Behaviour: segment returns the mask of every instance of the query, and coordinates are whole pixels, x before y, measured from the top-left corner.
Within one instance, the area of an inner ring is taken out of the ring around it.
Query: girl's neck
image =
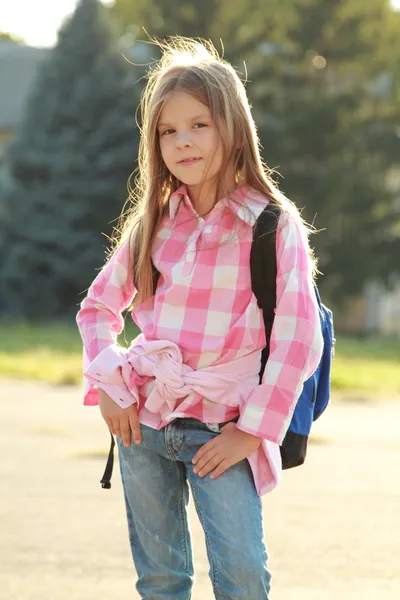
[[[198,215],[203,217],[211,211],[218,200],[216,196],[216,185],[208,186],[205,184],[197,186],[187,186],[189,196],[192,203],[194,209]]]
[[[188,185],[187,186],[188,193],[194,209],[199,216],[206,216],[220,199],[218,196],[219,185],[215,178],[214,180],[205,181],[200,184],[192,186]],[[222,183],[222,185],[234,180],[236,185],[239,182],[237,182],[232,169],[227,169],[225,173],[225,179]]]

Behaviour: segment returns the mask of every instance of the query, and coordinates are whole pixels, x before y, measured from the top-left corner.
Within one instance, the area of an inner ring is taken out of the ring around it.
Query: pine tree
[[[379,275],[385,277],[398,268],[399,217],[394,200],[397,191],[388,185],[391,167],[399,163],[398,123],[400,118],[399,89],[400,14],[392,12],[388,3],[381,0],[345,0],[338,2],[327,0],[270,1],[252,0],[208,0],[200,3],[195,0],[177,3],[166,0],[115,0],[114,10],[125,26],[142,27],[151,34],[162,38],[172,34],[201,36],[212,39],[218,49],[223,42],[226,57],[244,76],[246,63],[248,78],[247,88],[263,147],[263,157],[269,166],[277,168],[282,177],[279,187],[303,209],[305,218],[324,231],[312,237],[324,276],[320,282],[325,294],[338,298],[359,293],[368,278]]]
[[[396,130],[400,112],[396,97],[398,93],[393,57],[393,48],[399,45],[389,8],[379,0],[373,0],[368,3],[350,0],[338,3],[327,0],[301,0],[297,5],[297,15],[288,29],[286,42],[279,46],[266,48],[265,56],[253,60],[249,75],[251,81],[249,91],[253,101],[266,161],[282,174],[281,189],[304,210],[303,215],[318,228],[325,229],[312,238],[324,277],[321,282],[325,292],[337,301],[360,292],[368,278],[378,276],[387,279],[398,266],[394,251],[399,239],[394,226],[400,217],[393,192],[388,185],[389,170],[400,158]]]
[[[248,0],[187,0],[183,2],[171,2],[171,0],[115,0],[110,10],[112,11],[125,29],[137,32],[141,39],[151,36],[158,38],[167,38],[174,35],[210,39],[219,50],[226,52],[226,57],[243,69],[242,61],[249,50],[256,48],[268,37],[272,41],[281,35],[284,23],[291,20],[292,10],[288,3],[281,0]]]
[[[0,306],[4,313],[36,318],[52,317],[74,313],[81,298],[104,259],[104,246],[109,243],[102,234],[110,235],[127,195],[126,187],[129,175],[136,168],[138,133],[135,124],[135,113],[140,95],[139,74],[123,57],[116,44],[112,29],[105,19],[105,8],[95,0],[81,0],[74,13],[59,32],[58,43],[40,69],[30,95],[24,120],[6,154],[0,185],[0,246],[2,258],[0,265]]]

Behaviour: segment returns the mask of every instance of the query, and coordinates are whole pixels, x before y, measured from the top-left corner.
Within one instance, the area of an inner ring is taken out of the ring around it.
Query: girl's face
[[[198,194],[203,184],[208,191],[214,188],[217,176],[221,169],[223,157],[222,146],[218,132],[213,122],[209,108],[193,96],[184,92],[174,92],[165,102],[161,111],[157,127],[162,157],[167,168],[178,180],[187,185],[189,193]]]

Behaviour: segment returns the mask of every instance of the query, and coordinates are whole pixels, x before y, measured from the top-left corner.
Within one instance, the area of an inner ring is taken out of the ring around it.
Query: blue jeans
[[[138,577],[136,587],[143,600],[190,600],[193,581],[192,551],[187,515],[187,508],[190,484],[195,505],[205,536],[212,585],[216,600],[267,600],[270,587],[270,575],[267,569],[267,553],[263,542],[262,505],[255,488],[251,471],[247,460],[243,460],[227,470],[223,475],[214,480],[208,476],[201,478],[193,472],[192,458],[201,446],[218,434],[218,426],[204,424],[193,418],[177,419],[159,431],[141,424],[142,444],[127,447],[117,438],[132,554]]]

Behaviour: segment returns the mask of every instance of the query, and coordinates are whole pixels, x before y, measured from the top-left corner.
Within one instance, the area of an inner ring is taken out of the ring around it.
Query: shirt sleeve
[[[136,292],[130,267],[133,260],[132,245],[127,238],[121,244],[94,280],[77,314],[76,320],[83,342],[84,405],[98,405],[98,388],[103,389],[121,408],[126,408],[137,400],[137,386],[135,386],[135,375],[125,362],[127,350],[117,344],[117,335],[123,330],[123,323],[122,312],[131,304]]]
[[[323,338],[320,324],[319,311],[312,276],[312,262],[309,256],[307,233],[301,222],[288,213],[282,213],[277,226],[276,239],[277,272],[275,316],[270,339],[270,351],[261,383],[253,391],[242,408],[237,426],[241,430],[276,443],[281,444],[288,428],[304,383],[315,371],[321,359],[323,348]]]

